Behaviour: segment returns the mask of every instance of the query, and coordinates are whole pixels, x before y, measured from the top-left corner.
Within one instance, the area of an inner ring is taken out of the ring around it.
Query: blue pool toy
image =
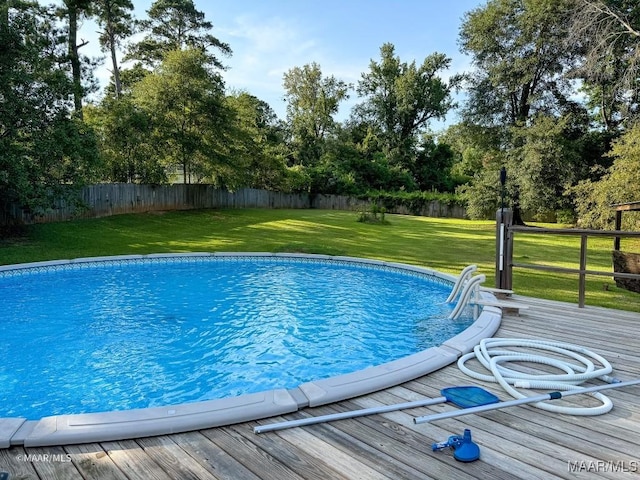
[[[441,450],[447,448],[453,448],[453,455],[456,460],[463,462],[471,462],[479,459],[480,453],[479,446],[472,441],[470,429],[465,429],[463,435],[463,436],[456,435],[450,436],[448,440],[445,442],[436,443],[432,445],[432,450],[435,451]]]

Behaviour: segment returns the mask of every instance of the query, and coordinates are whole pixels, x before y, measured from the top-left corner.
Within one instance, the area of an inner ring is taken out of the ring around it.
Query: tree
[[[452,167],[452,174],[468,180],[492,162],[492,158],[499,154],[504,141],[500,134],[504,129],[493,127],[485,127],[464,121],[448,127],[446,131],[438,136],[438,141],[450,146],[454,155],[454,163]]]
[[[76,186],[95,178],[97,167],[97,150],[93,132],[76,118],[72,118],[74,85],[67,73],[67,51],[63,36],[57,28],[55,12],[34,2],[17,2],[11,6],[5,2],[1,7],[0,28],[0,116],[0,212],[0,223],[5,225],[11,221],[11,207],[16,205],[36,215],[52,206],[55,198],[69,193],[69,187]]]
[[[410,172],[396,165],[390,165],[388,158],[381,152],[381,145],[378,139],[379,133],[370,125],[353,117],[343,124],[336,125],[332,134],[326,140],[323,146],[324,151],[318,164],[308,168],[310,187],[309,191],[313,193],[330,193],[346,195],[365,194],[372,190],[396,191],[400,190],[411,191],[416,189],[416,183]]]
[[[388,42],[380,48],[381,58],[380,62],[371,61],[369,73],[363,73],[357,88],[358,94],[365,98],[364,102],[356,107],[359,116],[375,125],[381,132],[385,153],[392,163],[410,169],[418,136],[427,128],[431,119],[443,119],[448,111],[453,107],[452,91],[459,86],[461,80],[460,76],[452,76],[448,83],[441,79],[438,74],[449,67],[451,61],[443,54],[435,53],[427,56],[419,67],[413,62],[408,64],[395,55],[395,47]]]
[[[120,86],[121,90],[120,95],[130,94],[134,85],[151,73],[151,71],[146,69],[140,63],[136,63],[130,68],[124,68],[119,70],[120,82]],[[105,87],[105,94],[108,96],[117,97],[116,91],[115,78]]]
[[[595,109],[602,125],[608,130],[617,130],[621,124],[633,122],[639,113],[640,44],[640,4],[635,0],[573,0],[572,20],[566,42],[567,46],[579,45],[584,56],[572,73],[573,77],[582,79],[585,83],[584,91],[588,94],[591,106]]]
[[[576,176],[581,159],[580,144],[573,136],[571,130],[573,126],[570,117],[557,118],[540,114],[535,117],[528,128],[514,128],[514,143],[522,146],[512,149],[509,153],[510,176],[514,178],[517,185],[521,208],[534,215],[543,215],[547,213],[571,208],[570,200],[564,195],[567,188],[579,179]]]
[[[433,190],[443,192],[454,190],[454,182],[451,176],[451,171],[454,161],[454,154],[452,148],[444,142],[436,142],[433,135],[424,135],[420,142],[415,161],[414,172],[414,176],[419,189],[423,191],[429,191]]]
[[[200,49],[187,49],[168,52],[160,66],[133,86],[133,102],[147,113],[152,125],[151,143],[156,147],[156,155],[167,168],[180,167],[184,183],[206,179],[221,185],[228,173],[229,161],[228,151],[225,146],[229,116],[224,104],[224,85],[219,75],[208,68],[208,58]]]
[[[85,122],[94,129],[98,138],[100,152],[104,165],[102,180],[111,182],[159,184],[167,182],[167,171],[159,161],[152,143],[151,117],[148,113],[135,105],[131,94],[124,94],[117,98],[106,96],[98,106],[85,106]]]
[[[91,6],[91,0],[63,0],[65,7],[60,10],[60,15],[66,17],[68,22],[68,29],[67,33],[68,43],[68,57],[72,68],[73,90],[75,112],[81,120],[82,118],[82,101],[84,97],[84,88],[82,82],[82,62],[79,50],[89,42],[83,40],[82,43],[78,44],[77,33],[78,35],[78,23],[83,16],[87,16]]]
[[[322,153],[324,140],[335,124],[333,117],[338,111],[340,102],[348,98],[349,87],[345,82],[338,80],[333,76],[323,78],[320,66],[316,62],[302,67],[295,67],[284,74],[285,98],[287,102],[287,120],[292,136],[297,163],[301,165],[316,165]]]
[[[287,183],[287,170],[285,162],[284,127],[278,119],[276,114],[267,103],[245,92],[239,92],[226,97],[226,103],[231,113],[231,133],[229,139],[228,147],[238,173],[238,183],[248,187],[279,191],[287,191],[291,188]]]
[[[472,157],[481,159],[481,166],[477,166],[472,185],[464,189],[471,216],[491,217],[500,204],[500,191],[498,187],[499,169],[505,165],[508,171],[507,202],[516,212],[521,210],[544,219],[550,214],[572,209],[572,202],[568,192],[571,186],[589,174],[589,168],[600,161],[602,137],[598,132],[591,131],[588,117],[585,113],[571,112],[559,117],[539,113],[530,119],[527,126],[514,126],[509,129],[508,148],[487,145],[479,150],[483,155],[478,157],[475,149],[465,153],[473,153]]]
[[[485,5],[465,14],[460,32],[460,44],[462,52],[472,56],[475,73],[469,77],[468,100],[464,117],[483,126],[500,125],[504,126],[525,124],[532,114],[542,111],[549,113],[557,104],[557,99],[567,97],[568,82],[563,75],[575,58],[577,50],[567,48],[565,41],[571,12],[569,0],[489,0]]]
[[[208,32],[213,28],[212,22],[205,21],[204,13],[196,9],[192,0],[156,0],[148,11],[148,19],[140,22],[140,29],[147,33],[141,41],[131,46],[126,58],[140,61],[145,65],[153,68],[161,63],[167,53],[177,50],[186,49],[198,49],[206,56],[207,63],[217,68],[223,68],[222,62],[209,50],[214,48],[224,55],[231,55],[231,50],[228,44],[222,42]]]
[[[487,4],[466,14],[461,28],[460,41],[463,52],[472,55],[475,70],[469,77],[468,99],[463,114],[466,123],[482,128],[486,134],[494,135],[493,145],[484,156],[492,160],[483,165],[484,170],[476,172],[472,185],[466,189],[470,203],[485,202],[484,206],[476,205],[471,211],[484,212],[491,211],[499,202],[499,189],[495,188],[498,170],[505,165],[509,173],[509,195],[516,223],[522,223],[520,208],[530,208],[536,214],[544,204],[552,211],[562,205],[562,189],[575,178],[568,168],[582,169],[577,163],[572,142],[579,141],[573,136],[568,144],[561,136],[567,125],[579,125],[585,117],[583,107],[570,99],[574,91],[567,75],[580,53],[578,47],[568,48],[565,40],[572,13],[572,0],[490,0]],[[554,201],[549,201],[549,191],[558,194]],[[549,141],[559,141],[558,145],[550,148]],[[556,162],[566,162],[567,168],[563,167]],[[556,173],[549,177],[544,171]]]
[[[133,6],[131,0],[99,0],[94,2],[94,9],[98,24],[102,28],[99,39],[101,47],[110,53],[115,90],[115,96],[118,97],[122,94],[122,87],[117,56],[117,50],[123,39],[129,37],[133,32],[132,24],[133,20],[131,13]]]
[[[611,207],[612,204],[636,201],[640,198],[640,124],[636,124],[616,141],[608,155],[613,159],[613,165],[604,171],[601,179],[597,181],[585,180],[579,183],[573,190],[580,225],[585,228],[609,229],[613,228],[614,213]],[[625,224],[622,229],[632,230],[640,228],[640,219],[636,216],[628,215],[624,218]]]

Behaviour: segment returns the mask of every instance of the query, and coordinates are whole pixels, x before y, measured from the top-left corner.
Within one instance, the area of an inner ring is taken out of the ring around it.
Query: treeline
[[[213,35],[212,24],[191,0],[155,0],[143,19],[134,19],[131,0],[64,0],[60,6],[43,6],[37,2],[4,0],[0,2],[0,223],[10,222],[8,205],[17,203],[34,213],[47,208],[71,186],[102,182],[207,183],[231,190],[246,187],[279,191],[362,195],[375,191],[380,198],[437,191],[462,200],[473,217],[492,216],[503,198],[516,211],[541,216],[559,212],[561,220],[579,219],[584,226],[606,227],[611,219],[610,204],[640,199],[640,127],[636,127],[640,73],[640,5],[634,0],[493,0],[465,14],[459,32],[459,47],[473,59],[473,71],[445,78],[451,60],[441,53],[429,53],[421,62],[401,60],[390,42],[383,45],[355,86],[323,73],[316,62],[292,68],[282,77],[288,114],[280,120],[267,103],[248,92],[235,90],[224,82],[224,61],[233,48]],[[97,94],[92,61],[82,55],[83,42],[78,39],[78,26],[83,18],[93,18],[100,27],[100,41],[113,78],[94,104],[86,99]],[[455,92],[465,92],[459,123],[436,135],[429,130],[430,122],[452,112]],[[352,94],[359,98],[347,121],[335,121],[340,104]],[[506,192],[501,190],[499,171],[507,168]]]

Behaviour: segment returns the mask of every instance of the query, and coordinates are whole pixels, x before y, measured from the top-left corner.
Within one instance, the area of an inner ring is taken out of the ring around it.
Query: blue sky
[[[321,2],[309,0],[195,0],[196,6],[214,26],[213,35],[232,46],[233,56],[223,59],[229,70],[223,73],[227,89],[244,90],[269,103],[280,118],[284,119],[286,105],[283,99],[282,76],[291,68],[314,62],[319,64],[325,77],[331,75],[348,83],[356,84],[372,59],[378,61],[380,47],[384,42],[395,44],[397,54],[402,61],[421,63],[426,56],[434,52],[445,53],[452,61],[450,70],[441,76],[445,77],[470,69],[470,59],[459,52],[458,43],[459,30],[464,13],[485,5],[485,0],[325,0]],[[342,105],[337,120],[348,118],[351,107],[359,101],[354,90],[350,99]],[[134,0],[136,18],[144,18],[153,0]],[[85,38],[91,40],[96,28],[87,22],[80,31]],[[109,74],[104,66],[97,73],[102,83],[108,80]],[[97,55],[95,39],[83,53]],[[447,124],[455,120],[455,114],[449,114]]]

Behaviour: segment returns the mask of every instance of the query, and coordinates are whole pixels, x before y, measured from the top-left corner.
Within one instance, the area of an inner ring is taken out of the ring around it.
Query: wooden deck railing
[[[510,210],[505,209],[504,212],[498,211],[496,251],[496,287],[506,289],[512,289],[512,271],[513,267],[572,274],[577,274],[579,279],[578,294],[578,305],[581,309],[585,306],[586,276],[589,275],[622,278],[640,279],[640,274],[626,273],[610,271],[594,270],[587,269],[587,249],[589,237],[610,237],[614,238],[615,245],[619,245],[620,238],[627,237],[640,237],[640,232],[612,230],[566,229],[554,229],[511,225],[512,216]],[[527,263],[513,263],[514,240],[517,233],[544,235],[557,235],[580,236],[579,268],[569,268],[550,265],[543,265]]]

